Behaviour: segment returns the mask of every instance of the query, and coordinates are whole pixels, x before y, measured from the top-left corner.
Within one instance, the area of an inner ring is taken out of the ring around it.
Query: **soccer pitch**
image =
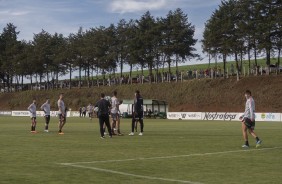
[[[121,119],[121,130],[126,135],[100,140],[97,118],[91,121],[86,118],[68,118],[64,129],[65,135],[57,135],[57,119],[52,117],[48,134],[43,132],[44,122],[42,117],[38,117],[37,134],[30,134],[30,119],[26,117],[0,117],[1,140],[0,165],[0,184],[12,183],[19,184],[25,183],[32,184],[45,183],[58,184],[69,183],[73,184],[86,183],[155,184],[185,183],[196,184],[211,184],[274,183],[282,183],[282,123],[257,122],[256,129],[259,136],[263,141],[262,148],[255,149],[255,140],[250,138],[250,149],[244,150],[240,147],[243,143],[241,132],[241,124],[237,122],[209,121],[178,121],[145,119],[145,129],[144,136],[128,136],[130,129],[130,120]]]

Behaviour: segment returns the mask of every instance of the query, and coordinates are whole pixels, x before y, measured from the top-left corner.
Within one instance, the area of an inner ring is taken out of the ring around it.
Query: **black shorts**
[[[248,118],[244,118],[244,121],[243,121],[247,128],[253,130],[255,129],[255,121],[250,121],[252,120]]]
[[[48,123],[50,120],[50,115],[45,115],[45,118]]]
[[[66,119],[66,115],[63,116],[62,114],[58,114],[59,120],[61,121],[65,121]]]
[[[31,117],[31,120],[36,120],[36,117]]]
[[[141,111],[142,112],[138,112],[134,113],[133,119],[134,118],[136,120],[144,119],[143,118],[143,112]]]

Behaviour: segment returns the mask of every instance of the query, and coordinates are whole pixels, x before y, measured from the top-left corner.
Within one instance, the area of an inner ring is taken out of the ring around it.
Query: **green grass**
[[[192,70],[196,69],[197,70],[201,70],[201,69],[205,70],[209,68],[209,65],[208,63],[204,63],[206,64],[201,64],[187,65],[179,66],[178,69],[180,71],[186,72],[191,69]],[[231,64],[235,65],[234,66],[235,71],[236,69],[236,62],[234,61],[227,61],[226,66],[230,73]],[[257,65],[265,67],[266,65],[266,60],[264,59],[257,59]],[[248,60],[243,60],[243,67],[245,67],[246,72],[246,74],[249,68],[249,64]],[[136,71],[134,67],[134,71],[132,71],[132,76],[142,75],[141,74],[141,72],[140,67],[138,71]],[[172,64],[171,68],[171,72],[175,74],[176,70],[175,64]],[[220,60],[217,64],[217,66],[223,69],[223,62],[221,61]],[[161,68],[159,68],[159,72],[168,72],[168,67],[165,67],[164,70]],[[143,72],[144,76],[148,76],[149,75],[149,71],[146,69],[145,68]],[[277,58],[271,58],[271,64],[275,64],[277,62]],[[214,60],[211,61],[210,67],[213,68],[216,66]],[[253,67],[253,65],[255,62],[253,58],[251,61],[251,67]],[[120,70],[119,70],[117,71],[116,72],[116,76],[120,76]],[[129,75],[129,72],[123,72],[123,75]],[[100,75],[99,74],[99,79],[101,79],[104,77]],[[96,80],[96,76],[95,76],[92,78]],[[107,79],[108,77],[108,75],[104,75],[106,76]],[[155,70],[153,70],[153,73],[155,73]],[[85,77],[81,78],[84,79],[84,78]]]
[[[148,179],[108,172],[110,170],[144,176],[204,183],[208,184],[243,183],[282,183],[282,167],[281,163],[282,145],[281,123],[258,122],[256,129],[260,137],[264,140],[262,148],[254,149],[254,140],[250,138],[251,148],[249,152],[241,149],[242,140],[239,122],[178,121],[162,120],[145,120],[145,133],[143,137],[137,136],[131,137],[127,136],[130,130],[130,120],[122,120],[122,131],[127,134],[121,137],[108,138],[101,140],[99,136],[97,118],[91,123],[89,119],[69,118],[65,128],[65,135],[61,136],[57,135],[57,119],[51,118],[50,133],[43,133],[43,118],[39,117],[37,129],[39,133],[34,135],[29,133],[30,125],[29,118],[0,117],[1,140],[0,145],[1,149],[0,156],[0,184],[13,183],[26,183],[30,184],[47,183],[55,184],[66,183],[112,183],[129,184],[133,183],[142,184],[151,184],[155,183],[166,184],[177,182]],[[89,162],[98,161],[119,160],[138,159],[117,162],[113,161],[105,162],[75,164],[79,167],[63,165],[59,163]],[[167,157],[165,156],[177,156],[167,158],[139,159],[136,158]],[[281,147],[277,149],[265,149],[265,148]],[[219,154],[206,154],[204,153],[218,153]],[[191,155],[182,157],[178,155]]]

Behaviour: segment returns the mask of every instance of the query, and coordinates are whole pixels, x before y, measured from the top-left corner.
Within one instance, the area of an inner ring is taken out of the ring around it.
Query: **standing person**
[[[255,103],[253,98],[251,95],[251,91],[247,90],[246,89],[245,95],[246,101],[245,110],[244,114],[240,117],[240,119],[242,122],[242,127],[243,137],[245,141],[245,144],[241,147],[245,148],[249,148],[248,135],[247,130],[256,140],[256,147],[258,147],[261,145],[262,141],[263,140],[260,140],[254,131],[255,125]]]
[[[120,105],[119,101],[117,97],[117,93],[115,90],[113,93],[113,97],[111,99],[111,110],[112,126],[112,131],[114,136],[115,134],[114,129],[118,130],[117,131],[117,135],[121,136],[122,135],[120,131],[120,124],[119,109],[119,105]]]
[[[86,107],[84,105],[82,108],[83,117],[85,118],[86,116]]]
[[[90,120],[92,120],[93,112],[93,107],[91,103],[89,103],[89,106],[88,104],[87,109]]]
[[[63,135],[64,134],[62,130],[62,129],[64,126],[66,122],[66,110],[65,105],[63,99],[64,95],[63,97],[63,93],[61,93],[59,97],[59,99],[57,103],[58,107],[58,111],[59,123],[59,132],[57,132],[61,135]]]
[[[28,108],[27,108],[30,113],[31,121],[31,133],[37,133],[35,129],[36,129],[36,123],[37,125],[36,118],[36,100],[34,99],[32,103],[33,104],[30,104]]]
[[[78,117],[82,117],[82,107],[80,107],[79,110],[80,116]]]
[[[140,94],[140,91],[138,90],[136,90],[135,95],[134,103],[133,108],[132,125],[132,132],[128,135],[133,136],[134,134],[135,122],[138,121],[139,121],[141,130],[139,134],[141,137],[143,134],[143,130],[144,126],[143,119],[143,99]]]
[[[104,134],[104,130],[103,125],[105,124],[108,130],[109,134],[109,135],[112,139],[112,133],[110,124],[109,119],[109,109],[111,106],[110,102],[107,100],[103,98],[105,98],[105,94],[101,93],[101,99],[96,103],[95,107],[98,107],[98,114],[100,129],[101,138],[103,139],[105,138]]]
[[[47,98],[45,103],[41,106],[41,110],[45,111],[44,112],[45,122],[45,130],[43,131],[48,132],[49,132],[48,128],[50,120],[50,102],[49,98]]]

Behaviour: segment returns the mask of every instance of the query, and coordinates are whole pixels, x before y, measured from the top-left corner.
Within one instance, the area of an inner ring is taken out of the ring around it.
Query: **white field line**
[[[94,167],[79,165],[77,164],[87,164],[100,163],[119,162],[133,161],[142,160],[147,160],[164,159],[179,158],[183,157],[202,156],[216,155],[220,154],[237,153],[241,152],[260,151],[273,150],[278,149],[282,149],[282,147],[274,147],[272,148],[253,149],[245,150],[241,150],[227,151],[219,152],[205,153],[193,154],[185,155],[169,156],[161,157],[141,158],[130,159],[116,160],[96,161],[90,162],[86,162],[66,163],[60,163],[60,165],[68,166],[73,167],[87,169],[89,169],[101,172],[116,174],[133,177],[146,179],[151,180],[157,180],[171,182],[185,183],[192,184],[202,184],[204,183],[190,181],[173,179],[156,177],[147,176],[143,175],[139,175],[123,172],[105,169]]]
[[[154,177],[141,175],[137,175],[128,173],[122,172],[111,170],[105,169],[94,167],[85,166],[79,165],[61,164],[64,165],[79,168],[95,170],[96,171],[104,172],[113,174],[117,174],[127,176],[138,178],[141,178],[151,180],[159,180],[169,182],[187,183],[190,184],[204,184],[202,183],[189,181],[181,180],[172,179],[166,178]]]
[[[139,158],[126,159],[116,160],[108,160],[100,161],[82,162],[64,163],[59,163],[62,165],[68,165],[73,166],[77,164],[88,164],[101,163],[118,162],[134,161],[145,160],[151,160],[164,159],[168,159],[186,157],[201,156],[205,156],[223,154],[236,153],[245,152],[260,151],[273,150],[278,149],[282,149],[282,147],[273,147],[271,148],[251,149],[236,150],[230,151],[215,152],[205,153],[200,153],[184,155],[169,156],[157,157]]]

